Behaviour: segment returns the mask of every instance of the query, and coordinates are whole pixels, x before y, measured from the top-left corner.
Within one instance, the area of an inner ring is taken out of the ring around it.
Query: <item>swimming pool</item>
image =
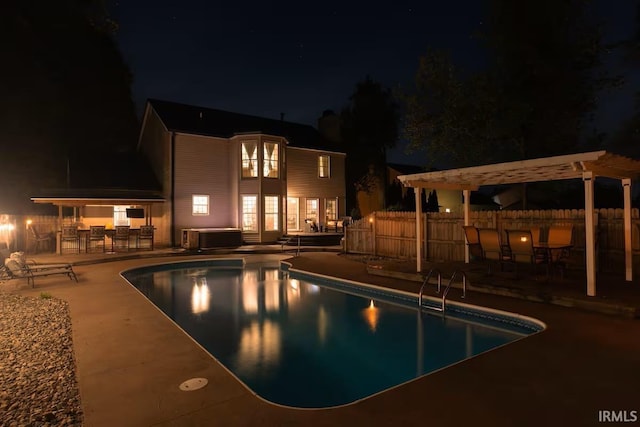
[[[533,319],[507,315],[494,311],[481,311],[468,305],[448,303],[446,317],[427,309],[417,310],[417,296],[292,270],[274,263],[244,264],[243,260],[210,260],[181,262],[137,268],[122,273],[126,279],[258,396],[273,403],[300,408],[323,408],[351,403],[539,331],[545,326]]]

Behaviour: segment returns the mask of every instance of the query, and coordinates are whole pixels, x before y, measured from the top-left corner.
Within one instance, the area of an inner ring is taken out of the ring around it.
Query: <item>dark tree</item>
[[[15,200],[16,206],[29,207],[28,198],[41,188],[66,186],[68,157],[97,150],[123,151],[135,146],[138,128],[135,110],[130,91],[131,75],[114,43],[112,36],[115,28],[99,0],[71,0],[51,2],[43,0],[14,2],[5,7],[1,40],[4,67],[0,67],[0,83],[2,87],[0,101],[0,147],[3,151],[0,175],[5,183],[11,182],[11,189],[3,189],[3,196]]]
[[[617,153],[630,156],[636,158],[640,158],[640,88],[636,87],[628,87],[628,89],[634,91],[635,95],[635,99],[634,110],[631,116],[621,124],[620,128],[614,133],[610,141],[610,148]],[[636,1],[636,8],[635,30],[633,35],[627,39],[620,42],[615,45],[616,48],[622,48],[625,56],[625,61],[630,73],[638,73],[640,70],[640,1]],[[630,82],[624,82],[628,86]]]
[[[439,206],[437,194],[436,190],[434,189],[429,193],[426,205],[426,211],[429,212],[439,212]]]
[[[341,137],[344,149],[347,155],[346,162],[347,211],[357,206],[356,188],[371,171],[381,182],[385,182],[386,150],[395,146],[398,136],[398,125],[399,115],[396,102],[390,90],[386,89],[380,84],[368,77],[363,81],[357,84],[355,92],[351,95],[349,105],[341,112]]]
[[[599,69],[602,47],[598,27],[586,20],[587,0],[492,0],[486,32],[482,35],[489,57],[487,69],[472,73],[458,71],[444,53],[430,52],[421,59],[414,92],[405,97],[407,112],[404,133],[413,149],[426,149],[427,165],[443,161],[459,166],[539,157],[578,151],[583,138],[583,130],[595,109],[598,91],[616,83],[616,79],[607,78]]]
[[[497,100],[495,89],[490,80],[488,73],[479,73],[463,78],[463,72],[455,67],[445,52],[429,51],[426,55],[420,58],[419,67],[415,77],[415,88],[411,93],[402,95],[405,110],[403,136],[409,141],[409,151],[424,151],[424,166],[430,167],[438,163],[452,163],[458,166],[465,166],[501,159],[500,147],[495,147],[495,142],[501,139],[500,129],[496,128],[494,118]]]
[[[603,48],[599,26],[588,18],[590,0],[530,0],[514,2],[507,0],[492,0],[488,28],[484,38],[493,62],[491,68],[497,88],[499,110],[495,112],[499,124],[508,131],[509,141],[516,143],[516,151],[511,154],[513,159],[522,159],[574,152],[579,147],[586,123],[590,122],[597,105],[597,97],[600,91],[616,83],[617,79],[608,77],[600,67]]]

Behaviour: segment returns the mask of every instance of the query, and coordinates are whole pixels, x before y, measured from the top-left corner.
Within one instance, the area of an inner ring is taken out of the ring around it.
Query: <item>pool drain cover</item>
[[[179,388],[183,391],[191,391],[200,389],[207,385],[208,381],[206,378],[194,378],[187,380],[180,384]]]

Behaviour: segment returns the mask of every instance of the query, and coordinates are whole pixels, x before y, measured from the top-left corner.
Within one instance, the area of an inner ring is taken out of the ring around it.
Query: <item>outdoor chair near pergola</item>
[[[418,273],[422,270],[421,239],[421,205],[420,200],[422,189],[436,190],[443,189],[462,190],[464,203],[464,226],[469,225],[470,200],[470,192],[478,190],[480,186],[574,179],[582,179],[584,183],[585,214],[586,269],[587,296],[596,296],[596,274],[594,220],[594,181],[596,177],[606,177],[620,180],[623,188],[624,214],[625,279],[630,282],[633,276],[632,271],[631,184],[631,180],[640,177],[640,161],[608,152],[603,150],[519,161],[500,163],[455,169],[398,176],[403,186],[415,188],[416,206],[416,265]],[[465,262],[470,262],[468,245],[465,249]]]

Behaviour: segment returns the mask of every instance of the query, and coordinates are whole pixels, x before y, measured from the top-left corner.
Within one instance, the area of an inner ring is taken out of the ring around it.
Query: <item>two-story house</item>
[[[308,223],[323,224],[328,220],[345,216],[345,154],[338,151],[333,143],[312,126],[153,99],[147,102],[137,149],[146,155],[157,179],[161,184],[164,201],[161,214],[165,221],[173,247],[180,243],[185,229],[201,228],[216,229],[238,229],[245,243],[274,242],[285,234],[304,231]]]

